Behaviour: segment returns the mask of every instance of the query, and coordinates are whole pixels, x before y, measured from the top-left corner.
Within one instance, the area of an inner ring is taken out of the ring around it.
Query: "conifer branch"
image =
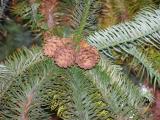
[[[13,80],[9,79],[6,83],[5,81],[5,87],[8,87],[2,90],[4,91],[2,96],[1,97],[1,102],[0,100],[1,105],[2,105],[0,109],[2,110],[1,115],[3,119],[8,120],[12,118],[26,120],[31,119],[35,120],[36,119],[49,119],[50,115],[51,114],[44,110],[48,109],[49,110],[50,99],[48,93],[49,93],[54,90],[53,84],[53,80],[50,80],[56,78],[56,76],[59,76],[59,71],[61,74],[61,72],[58,67],[55,66],[51,60],[49,60],[42,56],[41,50],[37,49],[28,50],[26,49],[21,51],[20,51],[8,59],[8,61],[5,65],[9,68],[9,70],[14,72],[11,75]],[[2,79],[2,83],[5,79],[4,78],[6,72],[7,72],[4,66],[2,64],[0,67],[4,69],[3,70],[0,75]],[[21,72],[13,71],[16,68],[23,70]],[[10,80],[11,82],[8,86],[7,82]],[[29,59],[31,61],[29,65],[28,63]],[[19,60],[19,64],[18,66],[18,62]],[[11,114],[6,114],[9,113]]]
[[[126,51],[126,52],[134,57],[134,59],[135,59],[137,60],[133,60],[132,64],[136,64],[140,63],[138,64],[142,65],[142,70],[138,72],[142,72],[142,75],[140,76],[141,78],[144,77],[143,71],[146,70],[148,76],[147,80],[154,85],[154,88],[156,88],[157,84],[159,88],[160,84],[160,73],[159,75],[158,70],[156,71],[153,66],[151,62],[149,61],[148,60],[146,56],[144,55],[146,54],[144,54],[135,47],[132,46],[132,47],[124,49],[122,50]]]
[[[88,33],[93,31],[96,30],[97,22],[97,18],[100,7],[99,1],[95,0],[79,0],[81,1],[77,1],[74,12],[73,13],[72,19],[71,22],[72,27],[75,29],[75,35],[79,37],[77,39],[78,42],[80,38],[81,39],[83,35],[88,34]]]
[[[130,44],[137,46],[135,45],[140,45],[151,44],[156,47],[159,48],[160,42],[159,43],[160,20],[160,9],[157,9],[153,7],[148,7],[143,9],[134,17],[133,21],[130,21],[116,25],[106,29],[96,32],[88,37],[88,40],[91,45],[95,46],[105,54],[110,57],[114,57],[111,51],[112,50],[116,51],[117,52],[121,52],[124,50],[120,49],[129,45]]]
[[[93,82],[97,87],[100,91],[106,103],[107,102],[109,105],[110,111],[111,111],[116,115],[118,115],[118,117],[132,117],[135,119],[140,119],[141,117],[139,113],[139,107],[141,106],[142,107],[146,97],[149,101],[153,101],[153,97],[152,97],[151,93],[144,94],[140,93],[142,92],[140,88],[139,87],[134,85],[131,81],[127,79],[126,75],[122,72],[122,68],[120,66],[114,65],[108,61],[102,59],[102,60],[98,66],[94,69],[89,71],[89,73],[87,73],[90,77]]]
[[[58,107],[58,112],[60,116],[64,119],[69,120],[91,120],[104,119],[104,120],[108,119],[112,119],[110,112],[105,108],[107,108],[107,104],[103,102],[101,95],[96,88],[85,75],[84,71],[78,68],[74,67],[69,69],[68,70],[68,74],[69,76],[70,77],[65,80],[61,81],[57,80],[53,86],[54,86],[55,90],[53,90],[53,95],[54,93],[52,108],[55,109]],[[65,85],[65,86],[62,85],[66,84]]]

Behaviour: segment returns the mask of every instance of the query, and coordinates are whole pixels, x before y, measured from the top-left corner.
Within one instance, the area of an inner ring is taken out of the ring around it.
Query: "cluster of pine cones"
[[[53,59],[53,60],[58,66],[63,68],[67,68],[71,66],[76,64],[81,68],[86,69],[90,69],[95,66],[98,62],[100,57],[98,52],[96,48],[89,45],[83,40],[78,44],[80,45],[76,45],[72,39],[70,38],[62,38],[54,36],[51,37],[46,39],[45,40],[43,48],[44,55],[45,55]]]

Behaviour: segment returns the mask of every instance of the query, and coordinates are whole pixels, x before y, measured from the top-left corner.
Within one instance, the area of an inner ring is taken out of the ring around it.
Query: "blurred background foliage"
[[[18,21],[17,17],[12,14],[12,3],[16,1],[13,0],[1,0],[0,15],[0,60],[6,59],[4,58],[7,56],[8,56],[16,50],[24,46],[29,47],[35,44],[39,44],[40,46],[40,42],[39,38],[35,38],[34,35],[31,30],[28,29],[28,27],[21,23],[23,22],[19,21]]]
[[[15,51],[24,46],[25,46],[29,47],[34,45],[35,44],[41,45],[41,34],[44,31],[48,30],[47,25],[47,24],[43,22],[43,20],[42,15],[38,14],[36,10],[37,6],[39,6],[39,4],[32,4],[30,3],[26,0],[1,0],[0,17],[0,60],[4,59]],[[134,16],[140,9],[149,5],[156,5],[160,3],[160,0],[100,0],[98,1],[102,2],[99,14],[98,27],[97,29],[106,28],[128,20],[132,19]],[[62,15],[60,13],[56,13],[54,17],[58,14],[58,16],[63,16],[62,17],[56,19],[58,20],[54,23],[57,24],[63,24],[63,27],[56,26],[56,27],[50,30],[52,33],[57,32],[58,36],[64,35],[68,36],[67,35],[70,31],[64,27],[69,25],[67,18],[68,13],[72,12],[73,6],[72,7],[73,3],[74,0],[59,0],[61,3],[59,8],[58,9],[59,11],[63,11],[64,14]],[[155,48],[151,46],[147,47],[144,46],[144,49],[141,49],[142,52],[147,53],[147,57],[152,61],[153,65],[156,69],[160,69],[160,55],[159,51]],[[115,60],[116,64],[124,65],[126,66],[130,64],[132,60],[132,57],[130,57],[123,55],[119,55],[119,57],[116,61]],[[133,75],[132,78],[133,80],[133,76],[136,79],[134,72],[138,72],[139,66],[134,66],[133,67],[133,63],[131,67]],[[69,11],[67,8],[63,7],[63,4],[68,4]],[[53,103],[52,107],[57,106]],[[61,32],[62,31],[65,33],[61,34]],[[41,0],[36,0],[39,1]],[[35,16],[33,15],[36,14]],[[62,30],[59,29],[64,29]]]
[[[20,25],[14,22],[13,20],[9,19],[4,19],[6,20],[1,20],[0,29],[0,54],[1,52],[0,56],[0,60],[2,60],[6,57],[4,56],[8,56],[10,53],[18,48],[22,47],[23,46],[27,46],[29,47],[32,43],[33,42],[32,38],[31,33],[30,31],[26,30]]]

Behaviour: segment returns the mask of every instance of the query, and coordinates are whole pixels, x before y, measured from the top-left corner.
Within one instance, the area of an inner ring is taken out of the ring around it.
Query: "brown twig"
[[[29,110],[31,106],[34,94],[34,91],[30,91],[32,92],[29,92],[27,96],[27,100],[23,103],[22,108],[23,106],[23,112],[21,114],[20,119],[23,120],[29,120],[29,116],[28,113],[29,115]]]

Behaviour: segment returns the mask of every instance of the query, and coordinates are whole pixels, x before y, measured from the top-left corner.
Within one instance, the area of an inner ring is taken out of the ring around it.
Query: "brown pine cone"
[[[71,66],[74,65],[75,59],[75,49],[73,47],[67,46],[63,46],[65,47],[60,47],[60,48],[56,50],[55,55],[55,56],[54,60],[56,64],[60,67],[66,68]]]
[[[73,47],[74,45],[74,43],[72,39],[70,38],[61,38],[61,42],[62,41],[64,45]]]
[[[56,49],[62,46],[64,46],[64,45],[60,38],[55,36],[52,37],[52,38],[45,40],[45,42],[43,48],[44,55],[48,56],[49,57],[54,57],[55,55],[55,53]]]
[[[91,46],[88,47],[80,48],[80,50],[76,55],[76,61],[75,61],[78,65],[80,68],[87,69],[91,69],[92,68],[98,63],[99,59],[99,54],[96,48]]]

